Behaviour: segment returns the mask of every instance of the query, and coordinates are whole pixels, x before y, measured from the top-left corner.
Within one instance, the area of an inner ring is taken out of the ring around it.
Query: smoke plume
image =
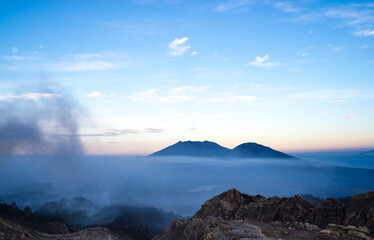
[[[79,127],[78,122],[79,115],[82,113],[81,109],[74,99],[66,93],[56,91],[50,87],[44,87],[33,92],[14,94],[4,94],[0,96],[0,155],[5,155],[10,156],[15,154],[50,155],[60,156],[69,155],[79,155],[83,154],[83,149],[81,141],[77,136]]]

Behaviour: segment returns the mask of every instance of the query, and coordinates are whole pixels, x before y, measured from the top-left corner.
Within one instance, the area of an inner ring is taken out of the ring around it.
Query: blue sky
[[[65,88],[87,111],[79,120],[81,124],[80,132],[88,154],[147,154],[181,140],[211,140],[227,147],[234,147],[243,142],[255,142],[288,152],[372,148],[374,140],[374,83],[373,79],[374,67],[374,2],[328,1],[307,0],[289,1],[226,0],[218,1],[146,0],[121,1],[106,0],[5,1],[0,2],[0,102],[22,99],[34,101],[40,98],[58,98],[37,89],[41,82],[48,81]]]

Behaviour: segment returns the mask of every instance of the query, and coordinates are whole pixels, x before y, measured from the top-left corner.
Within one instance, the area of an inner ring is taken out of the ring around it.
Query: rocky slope
[[[105,228],[98,228],[100,227],[93,228],[89,228],[73,233],[69,233],[65,225],[61,223],[54,223],[57,232],[64,228],[66,232],[64,233],[54,234],[41,232],[31,228],[22,226],[14,222],[4,218],[0,217],[0,240],[50,240],[132,240],[129,238],[117,235],[109,230]]]
[[[281,198],[275,197],[267,198],[260,196],[251,196],[241,193],[234,188],[207,201],[192,218],[185,220],[175,220],[162,235],[155,237],[154,240],[166,240],[187,239],[191,240],[210,239],[324,239],[373,239],[374,223],[374,192],[352,196],[351,202],[345,203],[333,198],[327,199],[315,207],[298,196]]]
[[[0,235],[7,239],[18,239],[23,236],[31,236],[38,239],[103,239],[131,239],[148,240],[158,234],[162,233],[165,229],[177,216],[170,212],[168,213],[154,207],[135,206],[115,205],[101,206],[95,205],[95,203],[84,198],[77,198],[65,199],[55,202],[48,202],[34,212],[28,206],[21,210],[15,203],[9,204],[0,202]]]

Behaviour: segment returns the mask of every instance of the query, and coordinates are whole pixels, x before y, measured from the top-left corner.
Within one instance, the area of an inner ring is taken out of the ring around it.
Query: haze
[[[46,202],[58,200],[62,198],[85,197],[102,206],[119,204],[128,205],[152,206],[186,216],[193,215],[206,200],[224,191],[233,187],[252,195],[260,194],[264,196],[292,196],[296,194],[312,194],[319,197],[342,197],[372,190],[374,181],[374,170],[339,167],[302,160],[260,159],[233,159],[182,157],[117,157],[109,156],[77,158],[72,161],[63,161],[49,157],[34,157],[18,156],[11,159],[1,159],[0,180],[0,191],[4,200],[8,202],[16,201],[19,206],[31,206],[34,210]]]

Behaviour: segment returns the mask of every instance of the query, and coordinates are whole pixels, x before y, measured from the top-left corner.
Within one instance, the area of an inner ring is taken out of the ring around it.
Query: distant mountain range
[[[361,153],[361,155],[368,156],[374,156],[374,150],[372,150],[370,151]]]
[[[151,156],[180,156],[203,157],[214,157],[237,158],[272,158],[293,159],[297,159],[294,157],[286,154],[256,143],[243,143],[232,149],[227,148],[223,147],[216,143],[208,141],[183,141],[185,142],[180,141],[175,144],[165,148],[150,155]]]

